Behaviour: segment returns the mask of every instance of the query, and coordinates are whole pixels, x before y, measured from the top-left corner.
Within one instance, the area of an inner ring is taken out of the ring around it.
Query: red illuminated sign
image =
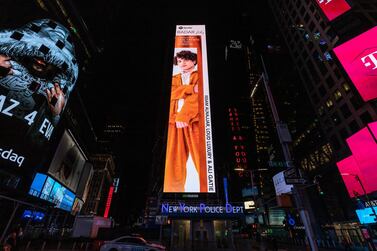
[[[318,4],[330,22],[331,21],[341,15],[347,11],[351,9],[351,8],[348,3],[344,0],[316,0]]]
[[[377,190],[377,172],[374,170],[377,165],[377,143],[376,138],[377,134],[377,121],[369,124],[368,127],[362,129],[347,139],[347,143],[352,153],[351,156],[337,163],[338,168],[346,186],[350,197],[354,197],[355,193],[360,195],[364,195],[363,186],[366,193],[371,193]]]
[[[334,52],[360,94],[364,101],[368,101],[377,97],[377,40],[375,39],[377,36],[377,26],[358,36],[335,48],[334,47]]]
[[[233,152],[234,156],[235,168],[240,169],[247,169],[247,154],[245,144],[246,137],[241,134],[241,129],[239,120],[239,116],[237,108],[232,107],[234,108],[228,108],[228,113],[229,123],[232,134],[231,133]]]
[[[110,187],[107,199],[106,204],[104,215],[105,218],[108,218],[108,216],[112,200],[114,190],[114,186],[110,186]]]

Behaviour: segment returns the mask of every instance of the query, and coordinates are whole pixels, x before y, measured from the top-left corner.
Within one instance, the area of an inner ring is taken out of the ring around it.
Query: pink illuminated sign
[[[357,180],[356,175],[362,180],[363,178],[358,166],[353,156],[350,156],[337,163],[338,168],[346,187],[349,194],[351,198],[355,196],[355,194],[363,195],[364,194],[361,186]]]
[[[359,167],[360,171],[364,177],[362,181],[364,185],[367,192],[368,193],[372,192],[377,190],[377,174],[376,170],[377,162],[377,144],[368,127],[364,128],[347,139],[347,144],[348,144],[353,156]]]
[[[350,40],[335,48],[334,47],[334,52],[360,94],[364,101],[371,100],[377,98],[377,40],[375,39],[377,36],[377,27],[375,27]]]
[[[354,197],[356,193],[360,195],[364,195],[364,191],[362,189],[362,185],[364,188],[366,193],[371,193],[377,191],[377,174],[376,170],[377,162],[377,142],[376,138],[377,134],[377,122],[367,124],[369,126],[362,129],[347,139],[347,143],[352,153],[352,155],[337,163],[338,168],[349,193],[350,197]]]
[[[347,11],[351,9],[351,8],[348,3],[344,0],[316,0],[322,10],[326,16],[329,20],[330,21],[341,15]]]

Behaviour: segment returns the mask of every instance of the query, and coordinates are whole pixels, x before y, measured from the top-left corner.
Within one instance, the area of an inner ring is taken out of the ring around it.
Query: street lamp
[[[367,200],[367,201],[370,205],[370,200],[365,189],[363,184],[360,178],[357,174],[345,173],[341,173],[342,176],[351,176],[355,177],[356,180],[360,185],[363,191],[363,194]],[[375,217],[375,221],[377,221],[377,215],[375,210],[373,206],[371,206],[372,211]]]

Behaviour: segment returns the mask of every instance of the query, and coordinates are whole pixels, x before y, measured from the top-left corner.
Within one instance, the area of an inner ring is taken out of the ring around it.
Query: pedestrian
[[[347,251],[351,251],[352,250],[350,241],[346,238],[344,238],[343,241],[344,250]]]
[[[272,249],[275,251],[279,250],[278,249],[278,243],[276,238],[274,236],[272,239]]]
[[[15,251],[17,247],[17,232],[16,230],[12,230],[10,234],[8,236],[5,242],[5,247],[9,249],[4,249],[6,250]]]

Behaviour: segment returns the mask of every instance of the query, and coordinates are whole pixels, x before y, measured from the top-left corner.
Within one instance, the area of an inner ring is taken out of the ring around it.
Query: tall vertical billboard
[[[0,168],[23,171],[34,168],[38,165],[48,149],[48,144],[61,116],[78,76],[78,66],[76,61],[74,45],[69,30],[61,24],[49,19],[39,19],[26,24],[24,26],[0,31]]]
[[[330,21],[331,21],[351,9],[350,5],[348,4],[346,0],[316,0],[318,4],[328,19]]]
[[[377,39],[376,41],[377,33],[377,27],[374,27],[358,36],[334,48],[334,52],[360,94],[364,101],[368,101],[377,98]]]
[[[205,27],[204,25],[177,25],[176,30],[173,73],[172,75],[168,133],[165,168],[164,189],[164,193],[185,193],[189,192],[212,193],[216,193],[212,138],[211,115],[207,58]]]

